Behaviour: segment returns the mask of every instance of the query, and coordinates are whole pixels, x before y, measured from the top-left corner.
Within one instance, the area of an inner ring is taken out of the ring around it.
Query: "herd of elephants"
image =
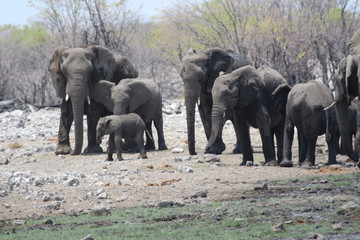
[[[261,136],[265,165],[288,167],[293,166],[291,149],[294,135],[294,127],[297,127],[299,146],[299,166],[315,166],[315,149],[317,137],[324,134],[328,147],[328,164],[337,164],[336,155],[342,152],[360,165],[358,160],[360,148],[360,124],[356,124],[360,116],[360,106],[357,99],[359,95],[360,57],[360,30],[354,33],[347,46],[348,55],[340,61],[333,80],[334,93],[325,85],[314,80],[290,86],[285,78],[273,68],[266,66],[256,68],[244,57],[228,49],[212,48],[197,52],[191,48],[183,58],[180,74],[184,84],[184,94],[186,111],[188,150],[191,155],[197,154],[195,150],[195,109],[197,105],[208,142],[204,153],[220,154],[226,149],[222,137],[222,131],[225,121],[231,120],[234,126],[237,141],[233,153],[242,153],[243,159],[240,165],[245,165],[249,161],[253,162],[253,151],[250,138],[249,127],[258,128]],[[140,153],[139,158],[146,158],[146,150],[155,150],[155,145],[151,130],[153,122],[157,131],[159,151],[167,149],[163,132],[162,100],[160,88],[153,80],[139,77],[136,68],[128,59],[101,46],[89,46],[80,48],[57,47],[50,60],[49,69],[57,96],[62,98],[60,122],[56,154],[68,154],[77,155],[81,153],[83,142],[83,115],[87,114],[88,135],[88,144],[83,153],[98,153],[103,151],[100,145],[102,136],[110,133],[107,161],[113,160],[112,155],[116,150],[118,160],[122,160],[121,150],[125,148],[123,140],[136,143]],[[72,122],[74,122],[75,144],[71,149],[69,135]],[[143,137],[144,131],[147,137],[145,146]],[[275,138],[277,147],[275,152]]]

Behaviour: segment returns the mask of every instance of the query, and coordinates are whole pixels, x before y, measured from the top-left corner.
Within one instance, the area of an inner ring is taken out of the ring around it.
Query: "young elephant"
[[[315,164],[315,149],[317,137],[325,133],[328,147],[328,164],[336,164],[337,133],[337,125],[335,109],[328,109],[327,111],[323,110],[332,103],[333,99],[330,89],[317,81],[311,80],[309,82],[295,85],[290,91],[290,86],[280,86],[272,93],[275,95],[282,91],[288,91],[288,98],[286,106],[286,111],[284,135],[284,139],[283,154],[284,158],[279,165],[282,167],[291,167],[293,166],[291,150],[294,132],[294,126],[297,128],[299,145],[299,165],[304,166],[311,166]]]
[[[117,160],[119,161],[123,160],[122,155],[122,139],[129,140],[133,140],[137,145],[140,151],[140,154],[138,158],[147,158],[146,151],[145,151],[143,135],[145,130],[145,123],[138,114],[132,113],[127,114],[119,115],[111,115],[101,118],[98,123],[96,129],[96,135],[97,141],[100,145],[102,136],[110,134],[108,149],[108,156],[106,161],[113,161],[112,155],[115,149],[117,149]]]

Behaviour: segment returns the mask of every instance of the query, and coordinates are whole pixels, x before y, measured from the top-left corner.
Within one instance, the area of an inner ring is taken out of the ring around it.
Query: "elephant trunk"
[[[191,93],[195,90],[191,90],[191,86],[185,85],[185,101],[186,111],[187,125],[188,145],[189,154],[191,155],[195,155],[197,154],[195,150],[195,111],[196,101],[198,97]]]
[[[218,137],[220,129],[222,125],[221,123],[223,122],[223,116],[225,112],[225,106],[222,104],[216,104],[214,100],[213,108],[212,106],[211,125],[211,134],[207,144],[206,149],[213,145]]]
[[[354,158],[354,155],[352,143],[352,136],[351,136],[349,128],[348,105],[346,101],[341,101],[343,102],[337,102],[335,106],[336,106],[336,111],[341,139],[343,151],[352,159]]]
[[[85,102],[88,92],[88,88],[86,84],[83,84],[83,79],[79,81],[77,80],[74,81],[73,79],[69,81],[67,93],[70,97],[72,104],[73,113],[74,119],[75,144],[75,146],[72,152],[71,151],[71,155],[78,155],[81,153],[83,142],[83,124],[84,106]],[[76,82],[76,84],[72,84],[72,81]],[[81,82],[82,82],[81,84],[77,84]]]

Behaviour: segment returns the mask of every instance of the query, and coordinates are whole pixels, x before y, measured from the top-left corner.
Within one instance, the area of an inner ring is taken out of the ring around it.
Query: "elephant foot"
[[[241,164],[239,165],[242,166],[252,166],[253,165],[253,161],[249,160],[243,160]]]
[[[89,145],[85,148],[84,153],[103,153],[103,149],[97,144],[93,144],[95,145]]]
[[[71,153],[71,155],[80,155],[81,153],[81,149],[74,149]]]
[[[278,163],[275,159],[270,161],[265,162],[264,166],[278,166]]]
[[[236,144],[233,150],[233,153],[236,154],[241,154],[242,152],[241,146],[240,146],[237,144]]]
[[[167,144],[159,144],[159,150],[167,150],[168,149],[166,145]]]
[[[122,161],[125,160],[121,157],[117,157],[117,161]]]
[[[105,160],[106,161],[113,161],[113,160],[112,156],[108,156]]]
[[[357,163],[358,168],[360,168],[360,159]]]
[[[284,159],[280,162],[279,166],[282,167],[293,167],[293,162],[292,161],[287,159]]]
[[[147,159],[147,155],[145,154],[140,154],[138,157],[138,159]]]
[[[205,150],[205,153],[208,154],[221,154],[226,148],[225,144],[224,143],[221,139],[217,139],[214,143],[215,144],[213,144]]]
[[[300,166],[305,167],[310,167],[315,165],[310,161],[306,159],[306,160],[303,161],[300,165]]]
[[[71,149],[70,145],[66,144],[58,144],[57,149],[56,147],[55,155],[61,155],[59,154],[64,155],[69,154],[71,153]]]
[[[342,164],[342,163],[335,161],[331,161],[333,162],[328,162],[324,164],[327,166],[338,164]]]

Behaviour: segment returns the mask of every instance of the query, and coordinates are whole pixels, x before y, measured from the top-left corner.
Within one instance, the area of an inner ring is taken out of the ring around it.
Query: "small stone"
[[[171,161],[176,162],[181,162],[184,160],[180,157],[175,157],[171,159],[173,160]]]
[[[337,223],[339,224],[333,224],[332,227],[333,230],[343,230],[343,228],[342,223]]]
[[[122,202],[128,199],[130,197],[128,195],[124,195],[119,198],[114,201],[118,202]]]
[[[88,235],[84,238],[80,239],[81,240],[94,240],[94,239],[90,234]]]
[[[104,207],[100,206],[100,207],[93,208],[91,211],[91,215],[96,216],[106,216],[111,214],[110,208],[106,207]]]
[[[293,221],[292,220],[291,220],[284,221],[284,224],[289,224],[287,225],[293,224]]]
[[[182,173],[192,173],[193,171],[193,169],[189,167],[184,165],[180,165],[178,168],[178,170]]]
[[[12,222],[13,227],[14,226],[19,226],[27,224],[26,223],[26,221],[24,220],[15,220],[13,221]]]
[[[107,193],[104,192],[98,195],[98,199],[107,199],[108,196]]]
[[[272,227],[271,226],[271,230],[277,232],[286,230],[285,229],[285,228],[283,224],[282,223],[278,223],[280,224],[277,224]]]
[[[0,160],[0,165],[7,165],[9,163],[9,159],[7,158],[3,159]]]
[[[205,154],[203,158],[203,161],[208,163],[213,162],[220,162],[220,157],[218,155],[210,154]]]
[[[261,190],[268,190],[268,186],[266,182],[265,182],[260,186],[254,187],[255,192],[256,191]]]
[[[166,208],[175,207],[184,206],[184,204],[172,201],[161,201],[163,202],[159,202],[157,206],[161,208]]]
[[[52,225],[53,223],[54,222],[50,219],[47,219],[42,223],[48,225]]]
[[[0,191],[0,197],[5,197],[9,194],[8,193],[7,191]]]
[[[51,196],[49,195],[45,195],[42,200],[44,202],[52,201],[51,200]]]
[[[67,186],[76,186],[80,185],[80,184],[79,180],[75,178],[72,178],[64,182],[64,185]]]
[[[190,196],[190,198],[206,198],[208,193],[207,191],[200,191],[198,192],[194,195]]]
[[[184,152],[184,149],[182,148],[174,148],[173,150],[172,148],[172,153],[180,153]]]

